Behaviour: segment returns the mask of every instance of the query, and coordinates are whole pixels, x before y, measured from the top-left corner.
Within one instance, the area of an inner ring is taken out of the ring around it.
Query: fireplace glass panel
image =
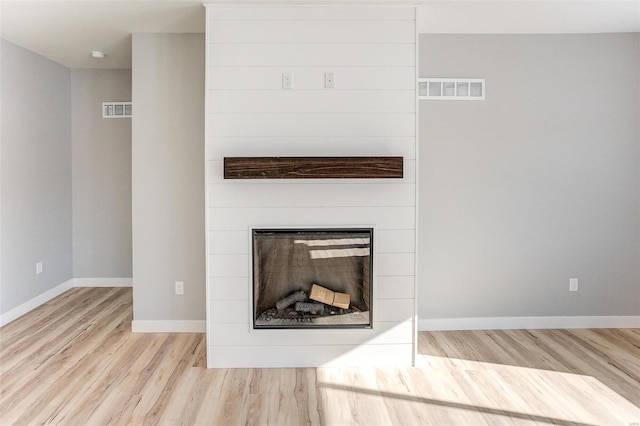
[[[255,328],[371,328],[371,319],[373,242],[373,229],[361,229],[256,229],[252,230],[253,256],[253,323]]]

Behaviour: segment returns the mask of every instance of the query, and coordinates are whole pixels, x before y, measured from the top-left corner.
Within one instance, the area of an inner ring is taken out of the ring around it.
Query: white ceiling
[[[420,32],[433,33],[498,33],[502,34],[579,33],[640,32],[640,0],[629,0],[623,1],[609,0],[595,1],[587,0],[571,1],[559,0],[525,1],[516,0],[494,1],[471,0],[473,1],[427,1],[421,8],[419,26]]]
[[[203,0],[100,0],[68,1],[54,0],[34,1],[30,0],[14,1],[1,0],[0,4],[1,32],[3,38],[72,68],[131,68],[131,32],[202,33],[205,27]],[[573,33],[640,32],[640,0],[563,1],[559,0],[505,0],[497,1],[475,0],[460,1],[448,0],[439,1],[427,0],[417,2],[420,6],[419,31],[423,33]],[[108,54],[104,60],[92,59],[89,55],[90,50],[100,50]],[[251,3],[292,3],[288,1],[258,0]],[[320,3],[345,3],[340,0],[324,0]],[[319,3],[311,0],[299,0],[294,3]],[[368,1],[352,0],[348,3],[372,3]],[[402,0],[385,3],[409,3]]]
[[[67,1],[26,1],[2,1],[0,5],[2,38],[33,51],[71,68],[131,68],[131,34],[135,32],[147,33],[151,32],[176,33],[204,33],[205,11],[201,1],[142,1],[138,0],[120,1],[109,0]],[[104,60],[97,60],[90,57],[90,50],[100,50],[107,54]]]

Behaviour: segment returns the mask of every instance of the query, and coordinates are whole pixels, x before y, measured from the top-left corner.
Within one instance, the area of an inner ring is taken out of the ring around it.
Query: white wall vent
[[[102,118],[132,118],[132,102],[102,102]]]
[[[465,79],[443,78],[418,78],[418,96],[420,100],[485,100],[485,79]]]

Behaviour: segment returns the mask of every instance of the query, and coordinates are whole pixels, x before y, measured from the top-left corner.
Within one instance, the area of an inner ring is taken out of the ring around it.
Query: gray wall
[[[103,101],[131,101],[131,70],[71,70],[72,96],[73,214],[73,278],[106,277],[132,277],[131,248],[131,119],[103,119],[101,109]]]
[[[0,313],[4,313],[72,278],[71,181],[71,104],[70,70],[45,58],[6,41],[1,41],[2,66],[1,73],[2,95],[2,126],[1,130],[2,160],[1,168],[2,274],[0,293]],[[35,267],[37,261],[43,261],[44,272],[36,276]]]
[[[134,320],[205,320],[204,173],[204,34],[133,34],[132,74],[134,113],[132,121],[132,213]],[[184,296],[174,295],[174,281],[184,281]]]
[[[640,34],[605,34],[597,35],[420,35],[420,76],[486,78],[486,101],[420,101],[420,270],[419,311],[420,319],[507,316],[640,315],[640,87]],[[568,292],[570,277],[580,278],[580,292]]]

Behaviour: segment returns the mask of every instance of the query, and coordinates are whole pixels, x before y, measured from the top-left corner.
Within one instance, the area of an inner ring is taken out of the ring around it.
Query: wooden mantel
[[[398,179],[403,178],[403,157],[387,156],[383,157],[224,157],[224,179],[314,179],[357,178],[372,179],[389,178]]]

